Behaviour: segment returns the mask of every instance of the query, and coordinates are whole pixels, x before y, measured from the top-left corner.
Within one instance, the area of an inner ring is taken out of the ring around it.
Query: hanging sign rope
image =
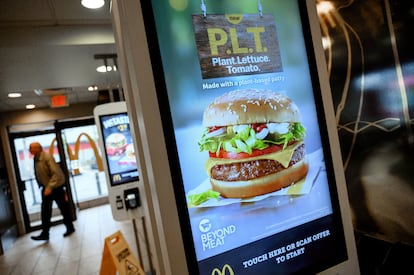
[[[206,17],[206,6],[204,2],[204,0],[201,0],[201,11],[203,12],[203,16]]]
[[[258,1],[258,11],[261,18],[263,16],[262,9],[261,1],[259,0]]]
[[[201,0],[201,6],[200,4],[201,10],[202,12],[204,17],[206,17],[207,11],[206,5],[204,1],[205,0]],[[258,0],[258,11],[261,18],[263,14],[262,11],[262,7],[261,2],[262,1]]]

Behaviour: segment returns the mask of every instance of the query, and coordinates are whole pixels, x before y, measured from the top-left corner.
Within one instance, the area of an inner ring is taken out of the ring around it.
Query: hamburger
[[[300,180],[306,176],[308,171],[308,163],[306,157],[304,138],[307,132],[301,122],[301,115],[297,106],[291,99],[282,94],[269,90],[245,89],[231,91],[215,99],[205,110],[203,116],[203,124],[205,130],[198,144],[201,151],[208,151],[209,157],[205,164],[205,168],[210,180],[213,191],[219,192],[222,197],[231,198],[246,198],[273,192],[288,186]]]
[[[126,138],[123,134],[119,133],[112,133],[106,138],[105,142],[106,148],[106,153],[110,156],[118,156],[122,155],[125,151],[128,144]]]

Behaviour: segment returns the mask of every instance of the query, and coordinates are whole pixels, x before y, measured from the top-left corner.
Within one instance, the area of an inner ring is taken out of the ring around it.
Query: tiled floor
[[[64,225],[58,225],[52,228],[50,232],[50,240],[47,242],[30,240],[30,236],[38,234],[40,232],[33,232],[20,237],[0,258],[0,275],[7,275],[95,275],[99,273],[105,237],[106,237],[120,230],[137,258],[137,247],[134,232],[133,221],[126,221],[118,222],[113,220],[109,204],[79,211],[77,219],[75,222],[76,232],[72,235],[66,238],[61,235],[66,231]]]

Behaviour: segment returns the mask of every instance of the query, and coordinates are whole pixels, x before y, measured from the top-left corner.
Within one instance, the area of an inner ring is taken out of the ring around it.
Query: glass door
[[[41,217],[40,213],[41,199],[41,195],[40,190],[34,175],[33,162],[33,157],[29,151],[30,142],[37,141],[41,143],[44,150],[53,155],[56,161],[60,164],[63,169],[67,179],[66,187],[72,207],[72,211],[74,218],[76,214],[75,206],[79,209],[87,208],[108,203],[108,192],[105,175],[103,169],[101,154],[98,144],[98,133],[93,118],[59,121],[40,126],[36,130],[24,131],[16,131],[17,127],[13,128],[14,132],[9,131],[10,143],[12,148],[16,177],[18,183],[22,212],[27,232],[39,229],[41,225]],[[62,215],[54,202],[53,209],[52,225],[62,221]]]
[[[16,174],[25,224],[28,231],[32,231],[40,228],[41,224],[41,216],[40,212],[41,208],[41,191],[35,177],[34,172],[33,156],[29,153],[29,144],[35,141],[40,142],[44,150],[49,153],[55,158],[56,162],[61,164],[61,157],[55,131],[51,130],[46,131],[19,134],[17,133],[11,134],[11,144],[14,154],[14,159],[16,170]],[[53,203],[52,224],[54,224],[62,221],[62,218],[55,202]],[[67,173],[66,169],[63,169],[67,178]]]
[[[80,209],[89,207],[107,202],[107,198],[108,192],[105,175],[103,168],[102,160],[98,142],[98,132],[93,120],[87,120],[85,121],[76,121],[76,123],[59,123],[55,126],[59,128],[64,146],[66,161],[70,176],[70,183],[74,199],[77,205]]]

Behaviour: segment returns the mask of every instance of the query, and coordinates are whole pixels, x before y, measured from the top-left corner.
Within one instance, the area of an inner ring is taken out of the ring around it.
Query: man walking
[[[63,217],[63,222],[66,227],[66,231],[62,236],[67,237],[76,231],[73,224],[69,206],[64,188],[65,178],[64,173],[51,155],[43,151],[42,145],[38,142],[34,142],[30,144],[29,151],[34,157],[34,168],[36,180],[41,187],[42,195],[41,209],[42,231],[40,235],[30,237],[34,240],[49,240],[49,231],[51,226],[52,206],[54,200],[59,208]]]

